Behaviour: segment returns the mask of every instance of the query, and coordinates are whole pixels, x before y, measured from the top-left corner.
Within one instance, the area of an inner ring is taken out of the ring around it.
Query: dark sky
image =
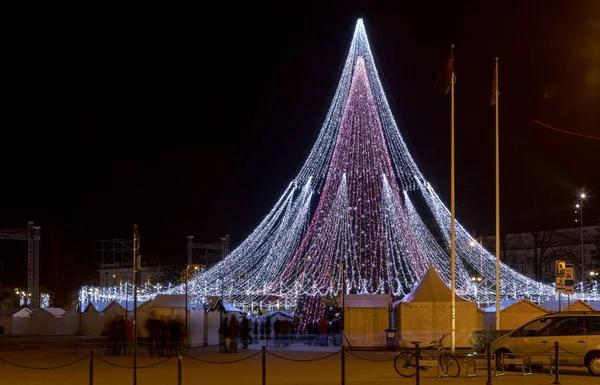
[[[500,57],[501,189],[504,231],[531,230],[533,218],[543,218],[543,227],[572,226],[574,191],[583,185],[596,194],[585,213],[590,225],[600,216],[600,141],[561,134],[534,124],[536,118],[558,128],[589,135],[600,136],[600,3],[589,1],[536,1],[478,2],[388,2],[391,6],[365,6],[350,2],[301,2],[280,6],[235,5],[229,1],[222,7],[183,9],[33,9],[15,11],[3,40],[3,93],[7,99],[2,105],[0,228],[24,227],[30,219],[43,228],[42,265],[49,266],[49,229],[54,226],[61,237],[60,252],[75,274],[100,258],[93,250],[93,239],[130,238],[133,223],[140,224],[144,258],[184,261],[186,234],[209,243],[230,232],[234,246],[244,239],[269,210],[302,165],[318,133],[336,87],[357,18],[362,16],[394,115],[403,121],[402,133],[423,172],[445,200],[449,195],[449,100],[430,86],[452,43],[456,44],[456,98],[457,204],[459,221],[479,234],[494,232],[494,113],[490,105],[494,57]],[[4,261],[4,281],[25,281],[25,244],[0,240],[0,260]],[[41,281],[49,279],[42,270]]]

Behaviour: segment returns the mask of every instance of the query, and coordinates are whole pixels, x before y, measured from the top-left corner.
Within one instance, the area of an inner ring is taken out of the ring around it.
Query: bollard
[[[341,385],[345,385],[345,348],[343,344],[342,343],[341,352]]]
[[[89,373],[89,385],[93,385],[93,367],[94,355],[94,351],[92,350],[90,350],[90,354]]]
[[[415,342],[415,347],[416,367],[416,385],[420,385],[420,349],[419,342]]]
[[[553,383],[554,384],[561,384],[559,378],[559,342],[557,341],[556,340],[554,344],[555,346],[555,379]]]
[[[491,344],[489,341],[487,344],[487,369],[488,373],[487,376],[487,380],[486,385],[492,385],[491,372],[492,374],[491,365]]]
[[[182,383],[182,354],[183,348],[180,348],[178,354],[178,385],[181,385]]]
[[[263,345],[262,348],[262,385],[266,385],[266,346]]]

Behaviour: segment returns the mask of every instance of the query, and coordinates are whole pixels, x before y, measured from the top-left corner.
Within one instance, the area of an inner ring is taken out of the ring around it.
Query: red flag
[[[494,70],[493,85],[492,90],[492,94],[490,102],[491,107],[495,106],[496,102],[497,93],[498,89],[497,76],[498,75],[497,70],[497,65],[496,63]]]
[[[453,78],[454,74],[454,46],[452,44],[450,54],[448,60],[444,63],[443,67],[439,73],[437,78],[433,86],[437,88],[446,95],[450,92]]]

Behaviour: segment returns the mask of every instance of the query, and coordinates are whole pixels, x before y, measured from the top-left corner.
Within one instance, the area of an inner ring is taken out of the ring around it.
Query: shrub
[[[487,347],[487,344],[494,341],[505,334],[509,333],[509,330],[477,330],[471,334],[469,339],[470,345],[473,350],[478,353],[484,353]]]

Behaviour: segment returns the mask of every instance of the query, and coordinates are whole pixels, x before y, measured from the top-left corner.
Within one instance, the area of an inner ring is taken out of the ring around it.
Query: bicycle
[[[455,378],[460,375],[460,366],[458,361],[454,356],[450,355],[443,346],[443,341],[449,334],[445,334],[440,339],[432,341],[428,347],[422,348],[420,350],[419,360],[427,360],[436,359],[440,367],[445,375]],[[403,349],[394,357],[394,367],[398,374],[404,377],[412,377],[416,375],[417,366],[416,363],[416,349]],[[426,371],[429,366],[424,366],[419,363],[419,370]],[[415,344],[419,342],[411,342]]]

